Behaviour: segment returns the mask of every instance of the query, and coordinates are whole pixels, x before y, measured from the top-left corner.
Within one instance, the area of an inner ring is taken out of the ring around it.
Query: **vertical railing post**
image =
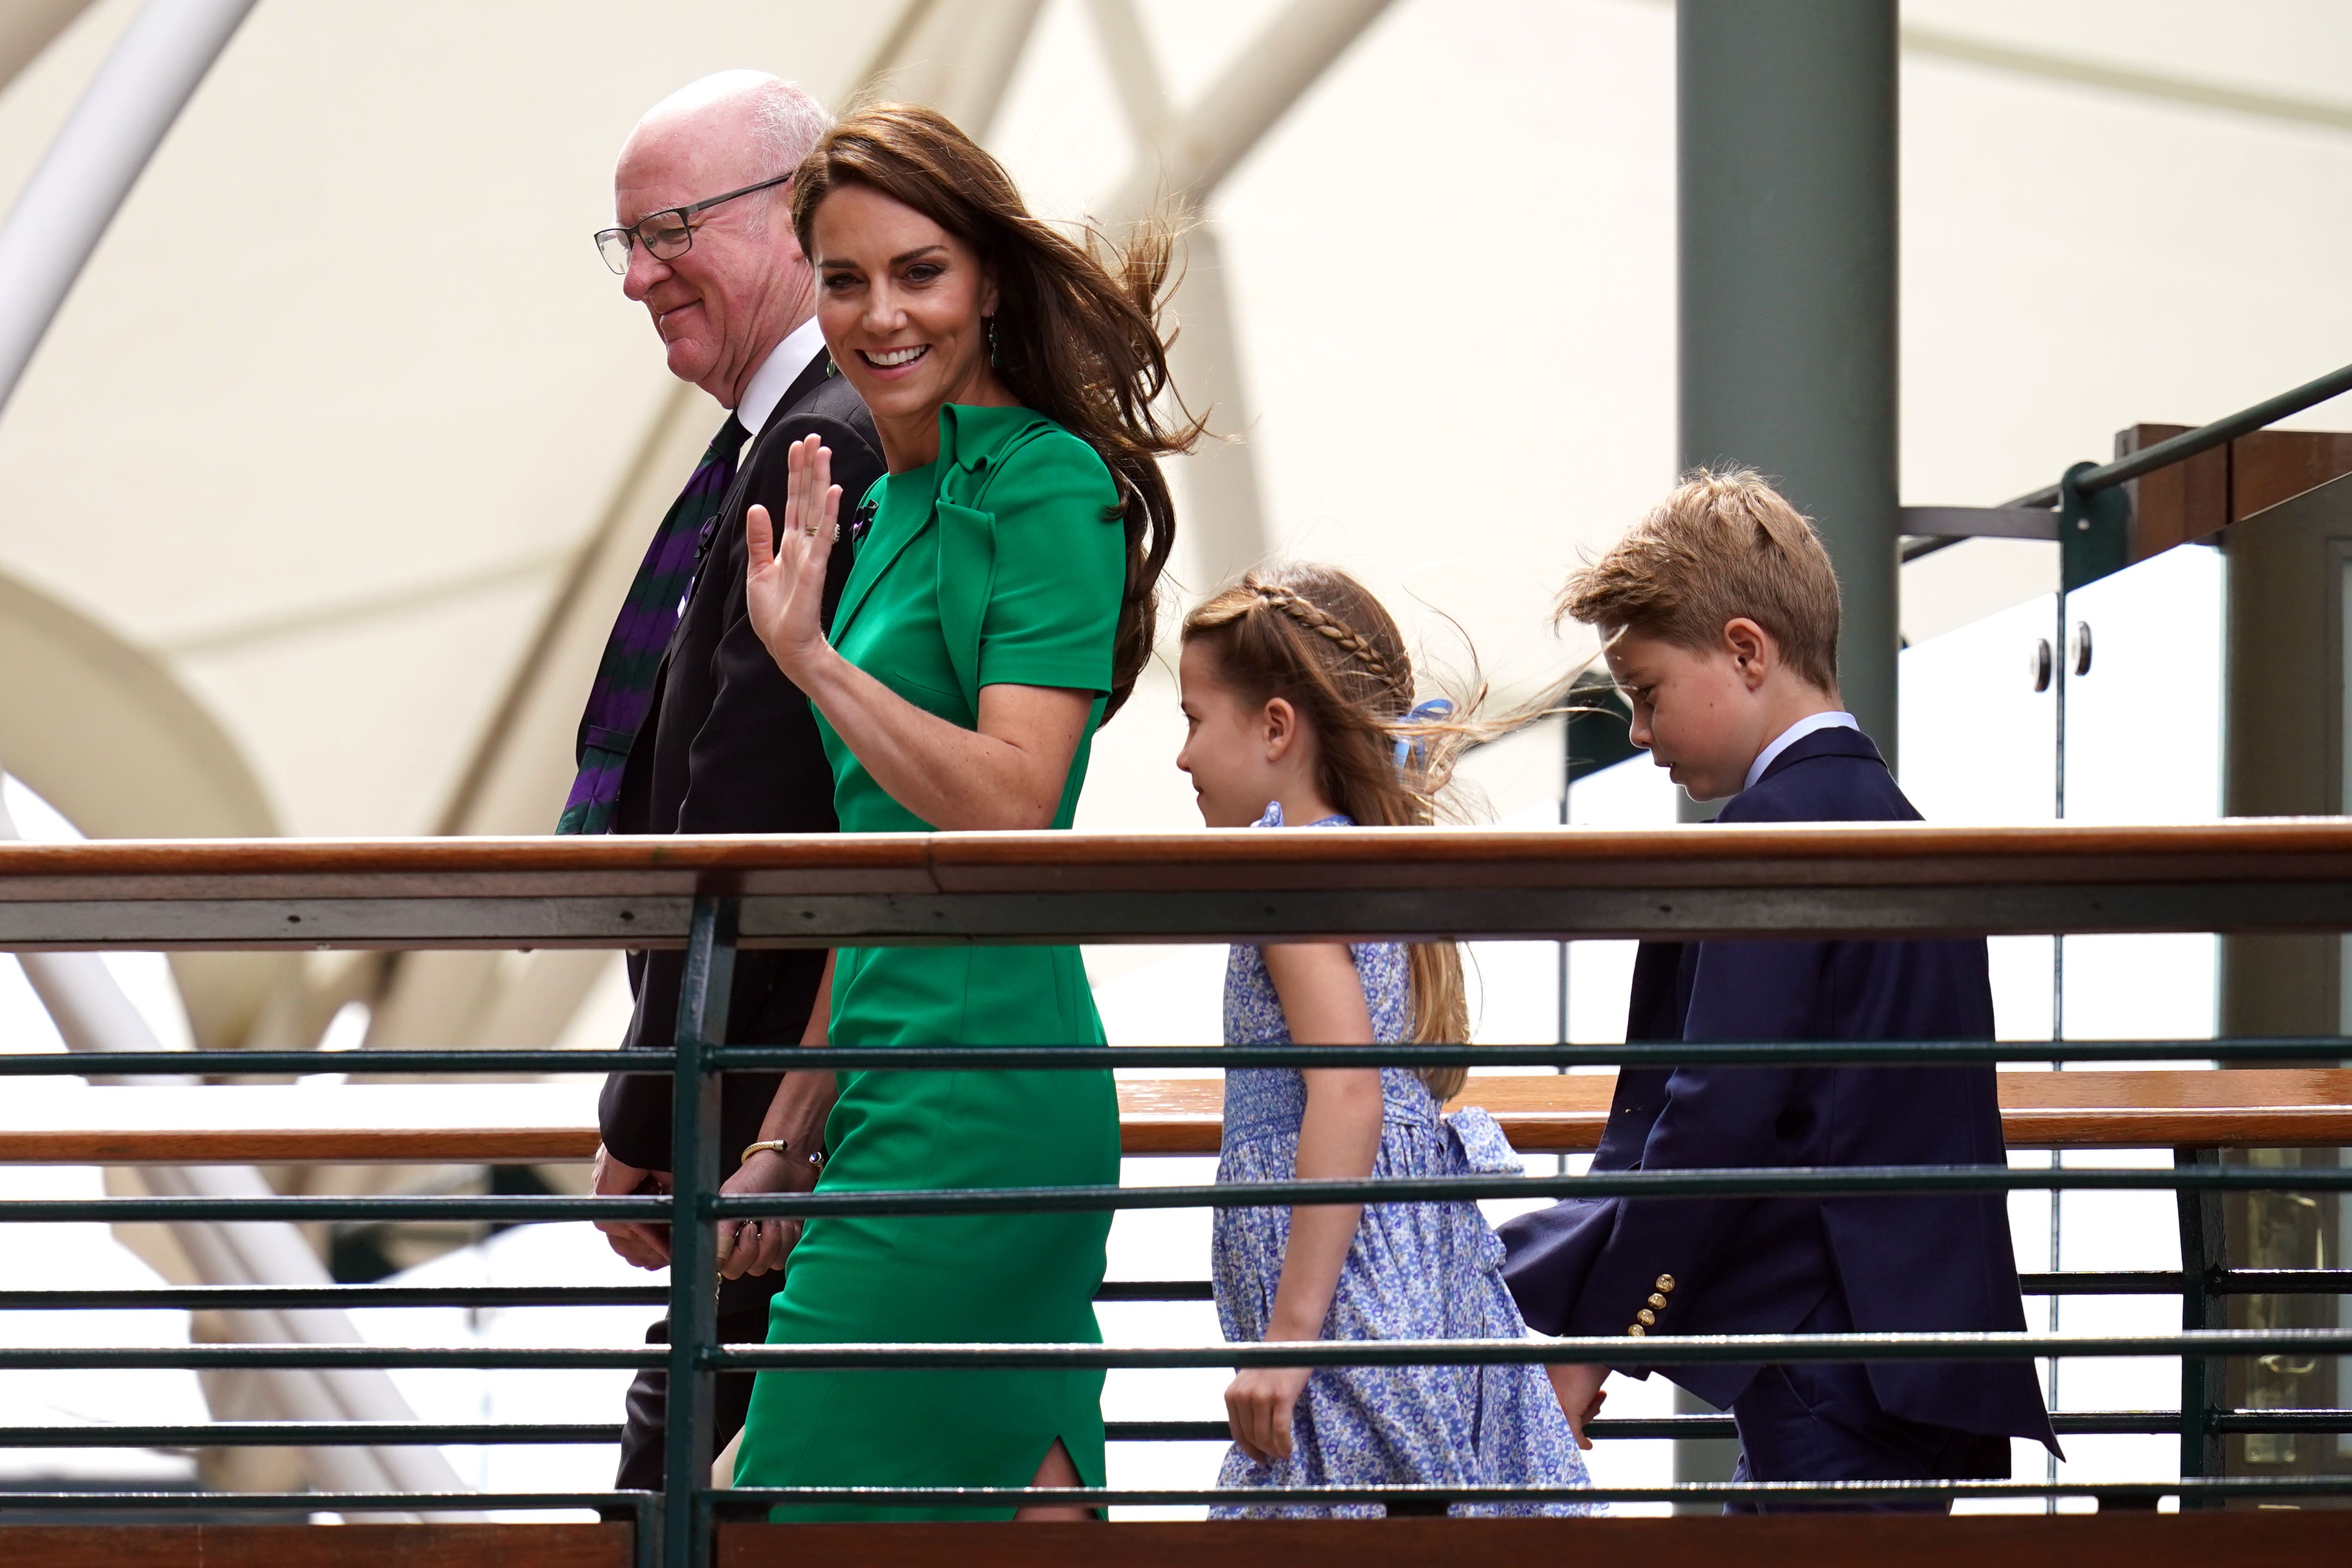
[[[706,1495],[714,1458],[714,1375],[702,1358],[715,1340],[719,1268],[709,1205],[719,1181],[719,1077],[704,1067],[706,1050],[725,1042],[740,907],[733,898],[698,896],[693,906],[676,1035],[673,1092],[673,1200],[663,1506],[664,1568],[706,1568],[711,1555]]]
[[[661,1493],[657,1492],[635,1498],[632,1505],[633,1538],[630,1562],[633,1568],[661,1568],[663,1509]]]
[[[2226,1326],[2224,1302],[2212,1288],[2224,1263],[2222,1207],[2219,1192],[2184,1189],[2177,1191],[2182,1280],[2181,1317],[2183,1331]],[[2180,1472],[2183,1479],[2221,1475],[2224,1468],[2221,1438],[2212,1428],[2212,1418],[2223,1381],[2218,1359],[2184,1355],[2181,1363],[2180,1421]],[[2218,1167],[2219,1151],[2180,1148],[2175,1150],[2176,1171]],[[2209,1505],[2184,1496],[2179,1506],[2185,1510]]]

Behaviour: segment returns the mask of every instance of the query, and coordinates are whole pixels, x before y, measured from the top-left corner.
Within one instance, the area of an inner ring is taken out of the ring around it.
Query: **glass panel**
[[[2047,823],[2053,818],[2057,789],[2054,650],[2048,683],[2036,689],[2044,650],[2050,649],[2056,612],[2054,595],[2045,595],[1904,650],[1900,661],[1900,781],[1907,796],[1928,822],[1958,826],[2000,826]],[[2001,1039],[2045,1039],[2051,1037],[2053,943],[2044,937],[2007,937],[1990,942],[1997,1031]]]
[[[2220,817],[2225,559],[2215,548],[2178,547],[2067,595],[2063,618],[2063,816],[2068,822],[2114,824],[2212,821]],[[2216,1023],[2217,941],[2210,933],[2070,936],[2059,943],[2056,1036],[2072,1039],[2210,1037]],[[2179,1268],[2178,1216],[2171,1195],[2159,1193],[2072,1193],[2063,1196],[2051,1218],[2048,1245],[2053,1266],[2074,1270]],[[2053,1404],[2072,1409],[2177,1408],[2179,1373],[2177,1359],[2066,1361],[2052,1373]],[[2151,1435],[2070,1438],[2065,1476],[2084,1479],[2177,1475],[2178,1440]],[[2179,1325],[2178,1303],[2164,1298],[2074,1298],[2052,1303],[2052,1326],[2074,1333],[2173,1331]],[[2168,1150],[2070,1152],[2065,1163],[2163,1167],[2172,1163]]]
[[[2064,818],[2100,825],[2214,821],[2220,817],[2224,556],[2213,548],[2184,545],[2068,595],[2066,622]],[[2210,1036],[2215,1020],[2215,939],[2207,933],[2069,937],[2063,944],[2063,1036],[2074,1039]],[[2087,635],[2091,652],[2087,671],[2079,675],[2079,644]]]

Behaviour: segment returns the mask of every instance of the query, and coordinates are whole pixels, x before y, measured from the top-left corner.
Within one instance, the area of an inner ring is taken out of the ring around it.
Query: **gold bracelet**
[[[791,1140],[779,1139],[754,1142],[744,1148],[739,1157],[739,1165],[745,1163],[757,1152],[771,1152],[792,1158]],[[820,1171],[825,1163],[824,1152],[820,1147],[801,1157],[800,1162]]]

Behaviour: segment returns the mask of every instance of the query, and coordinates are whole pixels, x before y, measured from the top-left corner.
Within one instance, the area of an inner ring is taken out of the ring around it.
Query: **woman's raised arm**
[[[840,489],[830,482],[830,452],[812,435],[790,450],[786,515],[779,535],[763,506],[752,506],[747,515],[747,602],[753,626],[785,675],[809,698],[877,784],[906,809],[940,829],[1042,829],[1052,826],[1097,693],[1059,688],[1002,684],[982,686],[978,696],[977,730],[968,730],[911,704],[837,654],[824,636],[821,608],[826,566],[838,521]]]

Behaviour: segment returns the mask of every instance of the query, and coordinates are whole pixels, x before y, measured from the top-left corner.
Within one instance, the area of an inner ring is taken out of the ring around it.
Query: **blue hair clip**
[[[1451,700],[1441,697],[1424,701],[1411,709],[1402,722],[1407,727],[1419,723],[1444,718],[1454,712],[1454,704]],[[1425,755],[1426,746],[1408,735],[1399,739],[1394,744],[1394,763],[1400,770],[1407,769],[1414,760],[1416,752]]]

